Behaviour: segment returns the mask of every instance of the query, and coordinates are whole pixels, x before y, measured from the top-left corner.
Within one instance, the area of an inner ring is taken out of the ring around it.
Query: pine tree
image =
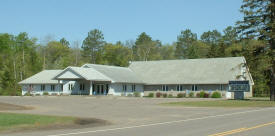
[[[237,22],[238,30],[244,38],[255,39],[263,40],[268,41],[268,45],[264,48],[262,49],[267,50],[268,50],[270,58],[271,57],[272,58],[270,63],[272,64],[272,65],[269,70],[270,74],[270,100],[271,100],[275,101],[275,48],[275,0],[244,0],[243,3],[241,7],[241,12],[245,14],[243,20]]]

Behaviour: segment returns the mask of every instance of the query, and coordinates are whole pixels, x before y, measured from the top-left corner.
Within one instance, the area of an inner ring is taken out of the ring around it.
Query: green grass
[[[176,106],[195,107],[273,107],[275,106],[275,102],[274,101],[260,100],[218,100],[214,101],[195,101],[177,102],[165,103],[161,105]]]
[[[47,127],[51,126],[60,125],[73,124],[76,119],[77,118],[71,117],[63,117],[53,116],[39,115],[25,114],[7,113],[0,113],[0,132],[3,131],[14,131],[26,129],[31,129]]]

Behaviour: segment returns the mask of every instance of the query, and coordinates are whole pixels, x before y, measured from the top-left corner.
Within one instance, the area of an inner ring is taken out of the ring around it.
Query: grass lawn
[[[273,107],[275,106],[275,102],[274,101],[260,100],[219,100],[215,101],[194,101],[178,102],[164,103],[161,105],[176,106],[195,107]]]
[[[76,118],[72,117],[63,117],[53,116],[37,115],[25,114],[7,113],[0,113],[0,132],[3,131],[13,131],[29,129],[44,128],[51,126],[65,125],[74,124]]]

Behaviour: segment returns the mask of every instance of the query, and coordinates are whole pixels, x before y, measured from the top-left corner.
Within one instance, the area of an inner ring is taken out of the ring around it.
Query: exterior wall
[[[72,92],[72,90],[69,90],[69,84],[73,84],[73,87],[75,85],[76,81],[62,80],[61,82],[63,85],[63,94],[70,95]]]
[[[220,88],[221,86],[220,84],[211,84],[207,85],[196,85],[198,86],[198,90],[211,91],[217,91],[215,90],[224,91],[228,91],[228,84],[222,84],[222,88],[223,89]]]
[[[22,85],[22,95],[25,95],[29,90],[31,94],[36,95],[43,95],[44,92],[48,92],[50,96],[51,95],[59,95],[63,92],[59,90],[61,90],[61,86],[57,84],[45,84],[45,90],[41,90],[41,84],[33,84],[32,87],[33,85],[32,89],[30,89],[29,84],[25,84],[27,85]],[[55,85],[55,89],[53,92],[51,89],[51,85]]]
[[[207,91],[212,91],[221,90],[220,87],[220,85],[218,84],[201,85],[199,85],[198,83],[197,88],[198,91],[202,90]],[[144,87],[144,91],[161,91],[162,89],[162,85],[145,85]],[[189,84],[184,85],[186,84],[182,85],[183,89],[183,91],[190,91],[192,90],[192,86],[193,85]],[[176,88],[177,90],[177,85],[167,85],[168,87],[168,91],[177,91]],[[223,90],[221,91],[227,91],[228,85],[224,84],[223,86]]]
[[[70,95],[74,91],[80,91],[79,88],[79,84],[83,82],[79,81],[81,82],[73,81],[66,81],[64,80],[60,82],[63,84],[63,91],[61,91],[61,87],[59,84],[55,84],[55,91],[51,91],[51,85],[53,84],[45,84],[45,91],[41,90],[41,84],[33,84],[33,87],[31,91],[31,94],[36,95],[43,95],[44,92],[48,92],[50,96],[51,95]],[[177,85],[168,85],[168,91],[161,91],[161,89],[162,85],[144,85],[136,84],[136,90],[137,92],[141,92],[141,96],[146,96],[150,93],[154,93],[158,92],[171,94],[175,96],[179,93],[184,93],[188,94],[191,90],[192,89],[192,85],[183,85],[183,91],[176,91],[176,89]],[[121,96],[123,95],[126,96],[129,94],[133,94],[132,88],[132,84],[126,84],[127,86],[127,90],[123,92],[123,85],[125,84],[119,83],[111,83],[113,84],[109,84],[109,90],[108,95]],[[220,92],[220,85],[215,85],[212,84],[208,85],[197,85],[198,89],[198,91],[192,91],[196,93],[202,90],[203,90],[210,93],[213,91],[219,90]],[[228,84],[224,84],[223,86],[223,90],[221,92],[223,96],[229,99],[234,99],[234,92],[227,92],[228,88]],[[22,95],[25,95],[29,90],[30,92],[29,84],[25,85],[22,85]],[[244,94],[245,98],[252,97],[252,85],[250,85],[250,92],[245,92]],[[85,90],[89,92],[91,86],[90,84],[91,82],[86,81],[85,84]],[[69,84],[73,84],[73,91],[70,90],[69,89]]]
[[[132,90],[132,85],[134,84],[128,84],[116,83],[112,83],[114,84],[110,84],[109,93],[108,93],[109,95],[120,96],[127,96],[129,94],[133,94],[134,92]],[[136,92],[140,92],[141,94],[142,97],[144,95],[143,90],[144,90],[144,86],[139,84],[135,84],[136,86]],[[127,90],[125,91],[123,91],[123,85],[127,85]]]
[[[183,91],[177,91],[176,89],[177,85],[167,85],[168,87],[168,91],[162,91],[162,85],[145,85],[144,88],[144,95],[146,96],[150,93],[154,93],[159,92],[164,93],[171,94],[174,96],[175,96],[179,93],[184,93],[189,94],[191,91],[195,93],[195,94],[201,91],[205,91],[209,93],[211,93],[214,91],[220,91],[223,97],[230,99],[233,99],[234,97],[234,93],[230,92],[228,92],[228,84],[224,84],[222,85],[223,87],[221,91],[220,84],[203,84],[199,85],[198,83],[197,87],[197,91],[192,91],[192,85],[182,85],[183,87]],[[252,84],[250,87],[250,92],[245,92],[245,94],[244,94],[246,98],[248,97],[252,97]]]
[[[51,85],[54,85],[52,84],[45,84],[45,90],[41,90],[41,84],[33,84],[33,88],[31,92],[31,94],[36,95],[43,95],[44,92],[48,92],[50,96],[51,95],[71,95],[73,93],[78,94],[80,90],[80,83],[84,83],[85,89],[85,91],[81,91],[89,94],[90,86],[90,82],[86,81],[75,81],[64,80],[60,81],[60,84],[55,84],[55,90],[53,91],[51,91]],[[25,85],[22,85],[22,95],[24,95],[30,90],[29,88],[29,84]],[[73,86],[72,90],[69,90],[69,84],[72,84]],[[61,90],[61,86],[63,83],[63,91]]]

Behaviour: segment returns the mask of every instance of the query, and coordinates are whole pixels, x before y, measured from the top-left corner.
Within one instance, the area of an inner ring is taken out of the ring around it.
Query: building
[[[135,61],[130,63],[129,67],[122,67],[93,64],[85,64],[80,67],[68,67],[63,70],[45,70],[18,83],[22,86],[22,95],[28,92],[34,94],[42,94],[46,92],[53,95],[63,94],[64,95],[116,95],[116,96],[133,94],[133,92],[139,92],[143,95],[146,95],[151,92],[163,91],[169,93],[176,94],[180,92],[184,92],[188,93],[192,91],[197,92],[202,91],[206,91],[210,92],[215,91],[220,91],[229,98],[231,97],[231,93],[228,92],[229,86],[228,87],[229,81],[240,81],[245,80],[249,81],[250,91],[245,93],[246,98],[252,96],[252,87],[254,84],[253,80],[250,74],[244,57],[230,57],[226,58],[218,58],[196,59],[174,60],[146,61]]]

